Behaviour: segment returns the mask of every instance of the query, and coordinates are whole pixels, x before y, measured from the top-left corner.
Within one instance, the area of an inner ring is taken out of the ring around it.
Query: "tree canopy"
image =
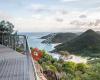
[[[13,31],[14,25],[8,21],[2,20],[0,23],[0,32],[3,33],[10,33],[10,35]]]

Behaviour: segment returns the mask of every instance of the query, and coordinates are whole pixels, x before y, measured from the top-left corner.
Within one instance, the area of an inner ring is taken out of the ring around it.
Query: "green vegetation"
[[[95,32],[96,31],[90,30],[88,30],[79,36],[73,39],[68,42],[63,43],[55,47],[56,48],[55,51],[66,51],[66,50],[71,53],[83,55],[81,56],[89,56],[94,57],[92,56],[99,57],[100,57],[100,35]]]
[[[14,32],[14,25],[8,21],[3,20],[1,21],[0,22],[0,44],[1,44],[14,49],[15,50],[19,52],[23,52],[24,50],[24,44],[22,43],[19,44],[20,41],[21,43],[21,40],[19,36],[18,37],[17,32]]]
[[[51,33],[51,34],[41,37],[43,39],[47,39],[45,40],[41,43],[45,43],[49,41],[49,43],[60,43],[67,42],[76,37],[77,35],[74,33]],[[52,36],[53,34],[53,38]]]
[[[3,44],[6,45],[7,42],[5,41],[4,42],[2,41],[3,39],[8,39],[9,37],[8,36],[13,32],[14,25],[11,23],[7,21],[2,20],[0,23],[0,44]],[[5,38],[2,36],[5,35]],[[4,43],[5,42],[5,43]]]
[[[2,20],[0,23],[0,33],[2,31],[3,32],[10,33],[10,35],[13,31],[14,25],[8,21],[6,21]]]
[[[43,70],[43,71],[46,76],[47,80],[100,80],[100,75],[99,77],[100,71],[100,59],[90,61],[86,64],[82,63],[66,62],[61,59],[58,60],[54,58],[43,50],[43,52],[42,50],[43,54],[42,58],[37,62],[42,66]]]

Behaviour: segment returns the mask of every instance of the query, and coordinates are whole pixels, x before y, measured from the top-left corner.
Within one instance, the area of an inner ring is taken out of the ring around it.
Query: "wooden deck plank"
[[[27,70],[30,68],[29,67],[27,59],[27,56],[19,53],[9,48],[5,47],[1,45],[0,46],[0,80],[33,80],[29,78],[31,77],[30,76],[29,73],[31,72],[27,72],[31,70]]]

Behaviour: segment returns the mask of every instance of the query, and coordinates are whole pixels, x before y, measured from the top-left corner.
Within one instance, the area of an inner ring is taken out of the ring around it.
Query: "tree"
[[[10,33],[10,35],[13,31],[14,25],[8,21],[7,22],[3,20],[0,22],[0,31],[3,32]]]
[[[14,25],[11,23],[7,21],[6,24],[6,28],[8,32],[8,33],[12,33],[13,31]]]
[[[77,72],[78,71],[81,71],[82,73],[86,72],[86,70],[88,67],[86,64],[82,63],[78,63],[76,67]]]
[[[9,42],[9,41],[8,38],[9,40],[9,35],[12,34],[14,26],[13,24],[7,21],[3,20],[0,22],[0,44],[2,44],[7,46]]]
[[[63,71],[65,71],[67,73],[72,73],[73,74],[76,68],[76,64],[73,62],[64,62],[63,66],[62,64]]]

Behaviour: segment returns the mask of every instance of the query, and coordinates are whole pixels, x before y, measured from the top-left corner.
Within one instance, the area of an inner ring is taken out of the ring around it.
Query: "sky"
[[[12,22],[15,26],[15,30],[19,31],[20,32],[67,32],[84,31],[88,29],[98,30],[99,32],[100,28],[100,0],[0,0],[0,20],[4,20]]]

